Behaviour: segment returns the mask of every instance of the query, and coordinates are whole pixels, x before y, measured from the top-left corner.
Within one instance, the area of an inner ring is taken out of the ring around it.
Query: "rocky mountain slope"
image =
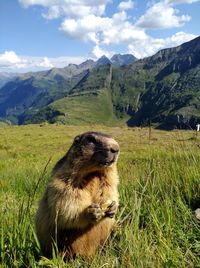
[[[154,72],[154,79],[145,84],[145,90],[140,99],[140,105],[137,111],[129,122],[130,125],[141,124],[150,121],[159,125],[159,127],[168,128],[173,128],[177,127],[184,128],[195,128],[197,122],[200,122],[200,45],[200,37],[195,39],[180,46],[175,48],[167,49],[161,51],[152,57],[143,60],[144,68]]]

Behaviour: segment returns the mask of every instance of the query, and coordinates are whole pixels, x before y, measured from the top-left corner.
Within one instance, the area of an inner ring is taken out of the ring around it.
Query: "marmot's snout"
[[[113,139],[111,138],[105,142],[102,147],[102,151],[97,151],[95,155],[95,158],[100,165],[103,166],[109,166],[113,164],[113,163],[117,161],[119,152],[119,146],[117,142]]]
[[[106,166],[104,167],[110,166],[117,161],[119,153],[119,144],[110,136],[103,133],[95,132],[87,132],[75,138],[75,141],[79,143],[82,148],[83,156],[94,164],[98,165],[99,166]]]

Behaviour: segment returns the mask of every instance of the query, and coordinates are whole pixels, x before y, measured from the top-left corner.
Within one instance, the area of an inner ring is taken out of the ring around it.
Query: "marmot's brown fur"
[[[77,255],[89,257],[93,255],[97,250],[103,246],[110,234],[115,221],[114,216],[118,207],[118,190],[117,192],[118,178],[116,164],[119,152],[119,144],[110,136],[96,132],[87,132],[75,138],[71,147],[67,153],[55,166],[52,173],[52,177],[49,182],[44,195],[39,205],[36,217],[36,229],[43,255],[47,256],[51,256],[52,252],[52,246],[56,243],[60,252],[64,253],[66,257],[73,257]]]

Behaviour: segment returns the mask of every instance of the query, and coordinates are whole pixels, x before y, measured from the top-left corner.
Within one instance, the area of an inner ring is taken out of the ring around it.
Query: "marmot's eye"
[[[88,136],[87,138],[87,142],[90,143],[94,143],[95,145],[96,141],[96,140],[94,136]]]
[[[74,140],[74,141],[76,144],[80,142],[81,136],[79,135],[80,136],[76,136]]]

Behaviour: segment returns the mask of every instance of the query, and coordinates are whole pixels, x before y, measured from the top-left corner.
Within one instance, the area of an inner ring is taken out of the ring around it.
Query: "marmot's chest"
[[[90,194],[92,203],[96,203],[100,204],[105,202],[106,200],[110,198],[110,195],[112,195],[111,191],[112,191],[111,187],[108,184],[105,178],[100,176],[92,175],[88,179],[87,183],[85,184],[84,189],[86,191]]]

